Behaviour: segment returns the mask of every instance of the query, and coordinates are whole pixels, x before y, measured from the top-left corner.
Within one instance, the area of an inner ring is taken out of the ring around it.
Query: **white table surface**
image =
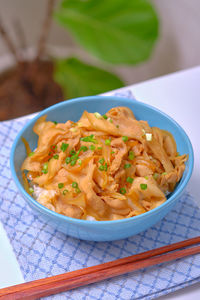
[[[18,284],[24,282],[24,280],[20,270],[19,265],[17,261],[12,248],[9,241],[5,231],[3,228],[2,224],[0,222],[0,288],[6,287],[12,285]]]
[[[188,186],[190,193],[194,195],[195,199],[200,207],[200,190],[199,186],[200,180],[200,128],[199,124],[200,120],[200,66],[191,69],[175,73],[151,80],[134,85],[130,87],[137,100],[153,105],[166,113],[175,119],[184,129],[190,138],[194,151],[195,162],[193,174]],[[180,290],[162,297],[159,299],[172,300],[196,300],[200,299],[200,282],[194,285]]]
[[[190,138],[193,145],[195,157],[195,165],[193,174],[188,187],[190,191],[194,196],[200,207],[200,194],[198,185],[200,172],[199,173],[200,161],[200,155],[198,155],[200,147],[200,138],[198,121],[200,120],[200,66],[191,69],[171,74],[144,82],[133,85],[129,87],[137,99],[143,102],[153,105],[166,113],[172,117],[183,127]],[[4,277],[3,286],[19,283],[17,282],[23,282],[23,278],[20,272],[18,264],[12,252],[12,249],[7,240],[0,223],[0,239],[4,240],[5,245],[6,243],[5,249],[0,249],[0,265],[4,264],[7,268],[11,268],[9,273],[13,275],[8,278]],[[200,283],[194,285],[162,297],[159,299],[172,300],[200,299]],[[4,254],[7,250],[11,254],[7,255]],[[5,260],[8,256],[8,261]]]

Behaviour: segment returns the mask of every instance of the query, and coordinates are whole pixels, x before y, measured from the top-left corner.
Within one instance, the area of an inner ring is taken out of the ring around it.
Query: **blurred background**
[[[112,71],[122,79],[124,85],[128,85],[173,72],[195,66],[200,64],[200,36],[199,32],[200,4],[200,0],[151,0],[150,2],[153,6],[157,14],[159,21],[159,36],[148,59],[136,65],[132,65],[116,64],[112,66]],[[48,5],[48,0],[0,0],[0,15],[7,32],[12,39],[14,43],[18,44],[15,25],[19,21],[25,37],[26,48],[31,48],[30,53],[37,46]],[[46,44],[47,48],[57,56],[65,56],[67,52],[70,55],[76,53],[88,63],[98,61],[93,57],[78,44],[74,42],[74,37],[62,26],[53,20],[48,36],[48,40]],[[39,110],[39,105],[31,105],[31,99],[29,102],[29,108],[16,112],[16,108],[11,114],[7,101],[5,101],[4,92],[1,94],[1,79],[0,82],[0,101],[2,113],[0,115],[1,120],[6,119]],[[10,64],[10,58],[6,58],[10,52],[2,38],[0,36],[0,72]],[[106,63],[102,61],[97,65],[108,68]],[[42,105],[41,108],[45,107],[53,103],[50,101]],[[58,91],[54,94],[58,96],[58,101],[62,98]],[[57,6],[62,1],[55,1],[54,5]]]

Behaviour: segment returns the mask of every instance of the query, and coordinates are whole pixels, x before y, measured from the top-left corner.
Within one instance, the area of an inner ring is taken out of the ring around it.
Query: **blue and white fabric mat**
[[[106,262],[138,253],[186,239],[199,235],[200,225],[200,211],[191,195],[187,193],[184,194],[179,202],[175,207],[164,219],[148,230],[130,238],[124,240],[109,242],[91,242],[78,240],[65,235],[55,230],[51,227],[34,216],[32,211],[20,195],[11,177],[9,162],[10,150],[14,139],[18,132],[30,118],[30,116],[0,123],[0,217],[14,250],[16,256],[21,268],[25,280],[29,281],[70,271]],[[200,255],[194,256],[159,265],[114,278],[54,296],[48,297],[48,299],[95,300],[108,300],[153,299],[192,284],[200,281]],[[132,98],[134,97],[129,90],[124,89],[116,95]]]

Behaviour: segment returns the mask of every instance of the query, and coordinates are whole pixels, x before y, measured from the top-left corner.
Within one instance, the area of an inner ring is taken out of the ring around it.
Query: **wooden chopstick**
[[[165,246],[152,250],[131,256],[106,263],[58,275],[25,283],[1,289],[0,290],[0,299],[10,299],[31,300],[69,290],[113,277],[158,264],[166,262],[183,257],[200,253],[200,246],[183,249],[182,248],[195,245],[200,243],[200,236],[195,238],[190,239],[180,242]]]

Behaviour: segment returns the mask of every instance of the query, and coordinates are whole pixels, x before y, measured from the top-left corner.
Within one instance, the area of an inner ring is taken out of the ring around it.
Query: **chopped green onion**
[[[58,188],[61,189],[65,186],[64,185],[63,183],[58,183]]]
[[[106,139],[105,142],[106,145],[110,145],[111,144],[111,140],[110,139]]]
[[[163,172],[162,175],[167,175],[167,172]]]
[[[104,166],[102,165],[100,165],[99,168],[100,171],[104,171]]]
[[[72,187],[74,188],[78,188],[78,183],[76,182],[72,182]]]
[[[140,184],[140,188],[143,190],[146,190],[147,188],[147,184]]]
[[[158,173],[154,173],[153,176],[154,179],[156,180],[158,178],[159,174]]]
[[[61,148],[61,149],[64,153],[67,149],[69,145],[70,144],[62,143]]]
[[[149,133],[144,134],[146,135],[146,140],[148,141],[152,141],[152,135],[153,134]]]
[[[57,145],[52,145],[49,147],[53,150],[56,150],[57,149]]]
[[[97,119],[100,119],[102,117],[100,113],[96,112],[94,114]]]
[[[106,121],[108,119],[107,115],[104,114],[103,117]]]
[[[126,169],[131,167],[131,165],[132,164],[128,163],[124,165],[124,169]]]
[[[145,179],[148,180],[148,176],[144,176]]]
[[[114,154],[115,152],[116,151],[111,151],[111,154]]]
[[[117,123],[116,128],[119,128],[119,125]]]
[[[65,160],[66,164],[69,164],[71,160],[71,157],[67,157]]]
[[[72,149],[70,152],[70,155],[72,155],[76,154],[76,151]]]
[[[58,123],[57,121],[53,121],[53,122],[56,126]]]
[[[46,162],[45,164],[44,162],[43,169],[48,169],[48,163]]]
[[[88,148],[87,146],[81,146],[80,150],[83,150],[81,151],[85,152],[89,149]]]
[[[71,155],[70,160],[66,158],[67,161],[65,162],[68,163],[71,161],[71,166],[74,166],[79,158],[79,156],[78,156],[82,149],[84,152],[88,150],[89,149],[85,146],[83,146],[76,152],[75,150],[71,150],[70,153]]]
[[[107,171],[108,165],[107,167],[107,163],[105,163],[104,168],[105,171]]]
[[[94,151],[95,150],[95,146],[94,145],[90,145],[89,148],[90,150]]]
[[[78,129],[73,127],[69,129],[71,132],[76,132],[77,130]]]
[[[132,184],[134,180],[133,178],[129,177],[128,176],[126,180],[127,182]]]
[[[79,166],[80,165],[82,164],[82,160],[80,158],[78,161]]]
[[[110,118],[108,118],[108,121],[111,123],[113,123],[113,120]]]
[[[84,126],[83,125],[81,122],[77,122],[77,126],[80,127]]]
[[[102,150],[102,147],[99,147],[96,149],[101,150]]]
[[[47,162],[45,163],[44,163],[42,171],[42,173],[47,174],[48,172],[48,162]]]
[[[56,154],[52,157],[57,160],[59,159],[59,155],[57,154]]]
[[[71,156],[71,161],[79,159],[78,158],[78,153],[75,154]]]
[[[29,188],[29,192],[32,194],[34,191],[34,189],[33,188]]]
[[[133,160],[135,157],[135,155],[133,151],[129,151],[129,156],[127,157],[131,160]]]
[[[82,191],[78,188],[76,188],[75,191],[76,193],[80,193]]]
[[[69,192],[68,191],[66,188],[65,190],[63,190],[62,194],[65,195]]]
[[[123,187],[124,188],[120,188],[120,193],[124,195],[125,193],[126,195],[126,189]]]
[[[72,160],[70,165],[73,166],[76,164],[76,160]]]
[[[31,152],[27,155],[30,157],[34,155],[36,153],[32,152]]]
[[[42,172],[43,174],[47,174],[48,172],[48,170],[44,170],[43,168]]]
[[[129,141],[128,140],[128,137],[126,136],[122,136],[122,140],[125,142]]]
[[[94,139],[94,135],[93,134],[91,135],[86,137],[80,138],[81,141],[90,142],[97,144],[98,143],[96,139]]]
[[[144,136],[146,132],[144,129],[143,129],[142,130]]]
[[[105,160],[106,159],[102,158],[99,160],[99,162],[101,165],[104,164]]]

